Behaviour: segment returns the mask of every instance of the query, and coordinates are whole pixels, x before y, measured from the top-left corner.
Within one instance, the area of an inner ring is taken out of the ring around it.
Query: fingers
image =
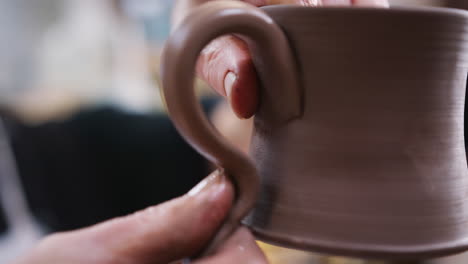
[[[241,40],[233,36],[224,36],[213,41],[201,52],[197,65],[197,72],[201,78],[207,82],[220,94],[227,97],[230,104],[235,114],[241,118],[249,118],[256,112],[259,98],[258,81],[254,66],[249,53],[247,45]]]
[[[259,7],[261,6],[268,5],[268,1],[270,0],[247,0],[244,2],[246,2]]]
[[[353,0],[323,0],[320,2],[322,2],[321,4],[325,6],[351,6],[353,4]]]
[[[362,6],[379,7],[389,7],[389,1],[387,0],[353,0],[353,4],[357,6]]]
[[[351,5],[351,0],[268,0],[268,4],[270,5],[277,4],[298,4],[306,6],[319,6],[326,5],[324,6],[343,5]]]
[[[77,263],[100,264],[115,263],[164,264],[191,256],[199,252],[214,234],[229,210],[233,197],[233,188],[226,178],[219,173],[214,173],[198,185],[185,196],[125,217],[119,218],[88,228],[77,231],[55,235],[45,240],[31,256],[21,263],[65,263],[72,264]]]
[[[388,0],[267,0],[267,5],[278,4],[299,4],[307,6],[352,6],[350,5],[358,6],[362,6],[385,7],[389,6]]]
[[[268,263],[265,256],[255,242],[254,238],[250,232],[245,228],[241,228],[233,234],[219,250],[215,255],[198,260],[193,262],[193,264],[217,264],[221,263],[226,264],[237,264],[241,263],[246,264],[266,264]]]
[[[174,1],[174,6],[173,13],[171,19],[172,28],[175,28],[183,19],[190,11],[201,5],[205,3],[214,0],[177,0],[179,1]],[[269,0],[246,0],[245,2],[249,3],[255,6],[262,6],[267,5]]]
[[[99,226],[90,230],[92,239],[100,241],[106,245],[106,249],[111,255],[115,255],[132,260],[132,263],[166,263],[196,254],[207,243],[223,220],[229,209],[233,198],[233,188],[222,174],[215,172],[191,191],[185,196],[121,219]]]
[[[241,118],[248,118],[256,113],[259,102],[259,83],[254,66],[251,59],[247,45],[241,40],[233,36],[225,36],[212,41],[203,51],[200,56],[197,65],[197,73],[203,79],[220,94],[227,97],[234,113]],[[312,6],[349,6],[353,5],[362,6],[388,6],[388,0],[248,0],[249,3],[259,6],[273,4],[289,4],[291,3]]]

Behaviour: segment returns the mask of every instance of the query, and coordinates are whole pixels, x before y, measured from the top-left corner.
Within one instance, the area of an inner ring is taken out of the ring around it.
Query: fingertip
[[[255,69],[249,51],[247,44],[237,37],[231,36],[224,36],[213,41],[203,50],[197,64],[197,72],[210,86],[220,94],[227,97],[234,112],[240,118],[245,119],[250,117],[256,112],[259,98],[259,93],[258,82]]]
[[[215,233],[230,209],[234,196],[234,188],[223,172],[215,171],[186,195],[126,216],[117,218],[85,229],[72,232],[71,237],[75,240],[75,245],[92,247],[94,254],[102,259],[125,259],[133,263],[165,263],[193,255],[200,251]]]
[[[239,72],[238,76],[232,86],[228,91],[231,91],[228,94],[229,102],[234,112],[238,117],[242,119],[246,119],[252,117],[256,112],[258,107],[259,99],[259,84],[254,66],[250,59],[240,63],[239,68]]]
[[[218,170],[213,173],[208,177],[212,177],[212,175],[217,174],[219,179],[219,182],[215,188],[208,193],[204,193],[199,196],[201,197],[197,199],[200,205],[199,207],[203,209],[200,213],[200,217],[198,225],[201,233],[211,233],[209,232],[215,228],[213,227],[219,226],[228,213],[234,199],[234,188],[228,177],[226,177],[224,173]],[[203,229],[207,229],[204,232]]]

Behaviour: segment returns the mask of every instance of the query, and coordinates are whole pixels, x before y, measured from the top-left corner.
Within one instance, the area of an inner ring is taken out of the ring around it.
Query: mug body
[[[263,240],[285,246],[334,254],[394,258],[438,256],[462,251],[468,248],[468,182],[463,130],[465,91],[468,63],[468,12],[437,8],[412,9],[404,8],[383,9],[363,8],[313,8],[289,6],[274,6],[263,9],[283,30],[296,57],[301,83],[302,101],[301,116],[285,122],[272,122],[274,113],[261,105],[256,117],[251,152],[261,178],[261,191],[254,209],[244,222]],[[274,82],[276,77],[262,70],[261,58],[254,57],[263,86],[262,97],[269,97],[268,84]]]

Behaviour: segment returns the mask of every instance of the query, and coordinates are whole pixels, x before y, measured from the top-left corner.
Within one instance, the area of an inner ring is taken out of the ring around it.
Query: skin
[[[197,67],[197,74],[211,86],[216,91],[227,98],[233,110],[237,117],[245,119],[250,117],[256,112],[259,101],[259,87],[253,63],[246,44],[241,40],[233,36],[225,36],[212,41],[203,51],[200,55]],[[271,4],[297,4],[309,6],[363,6],[388,7],[388,0],[247,0],[247,2],[259,7]],[[197,6],[211,0],[180,0],[177,4],[173,22],[175,26],[180,23],[188,12]],[[227,76],[235,76],[230,78]]]
[[[54,264],[58,263],[77,264],[156,264],[179,263],[181,259],[196,255],[213,236],[230,209],[234,195],[233,187],[223,174],[214,172],[187,194],[181,197],[130,215],[110,220],[94,226],[74,231],[53,234],[43,239],[39,244],[13,263],[18,264]],[[233,36],[226,36],[215,40],[201,53],[197,67],[197,73],[219,93],[227,98],[234,113],[241,118],[249,118],[256,112],[259,95],[258,81],[248,48],[243,41]],[[252,235],[246,228],[241,227],[222,245],[214,255],[191,261],[196,264],[235,264],[239,263],[254,264],[266,264],[267,260],[256,244]],[[272,4],[288,3],[317,6],[322,5],[388,6],[387,0],[250,0],[245,1],[257,6]],[[190,10],[210,0],[178,0],[173,21],[175,26],[182,21],[184,17]],[[221,115],[218,120],[224,120]]]
[[[156,264],[179,263],[179,260],[197,254],[214,234],[229,210],[233,197],[233,187],[223,174],[214,172],[187,194],[181,197],[127,216],[118,218],[90,227],[75,231],[54,234],[45,238],[33,249],[13,264],[57,264],[61,263],[74,264]],[[251,234],[244,228],[240,228],[225,244],[220,247],[216,255],[191,262],[197,264],[224,263],[245,263],[260,264],[267,263],[263,254],[255,243]]]

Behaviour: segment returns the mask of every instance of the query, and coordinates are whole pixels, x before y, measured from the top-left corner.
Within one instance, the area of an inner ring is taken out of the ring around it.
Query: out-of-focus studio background
[[[157,76],[160,52],[169,32],[170,18],[173,0],[0,0],[0,263],[5,263],[36,243],[41,237],[50,232],[75,229],[159,203],[182,194],[207,174],[209,170],[203,159],[178,136],[164,112],[158,89]],[[262,245],[273,263],[383,263],[355,259],[335,258],[308,254]],[[208,92],[203,92],[202,104],[208,114],[216,112],[217,99]],[[433,0],[396,0],[391,4],[412,5],[444,5],[448,2]],[[444,263],[467,263],[460,257],[446,259]]]

